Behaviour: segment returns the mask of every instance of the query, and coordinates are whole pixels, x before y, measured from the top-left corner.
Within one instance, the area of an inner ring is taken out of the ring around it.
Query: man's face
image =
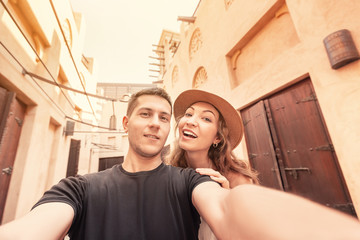
[[[142,157],[151,158],[159,155],[166,141],[170,130],[171,108],[170,104],[162,97],[150,95],[142,95],[137,100],[136,106],[130,116],[124,117],[123,122],[124,130],[128,133],[129,144],[130,146],[128,150]]]

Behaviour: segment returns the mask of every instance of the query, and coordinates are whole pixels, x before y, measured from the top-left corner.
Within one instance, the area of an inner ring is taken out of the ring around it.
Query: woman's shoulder
[[[251,184],[253,183],[252,179],[240,173],[230,171],[226,174],[225,175],[225,176],[228,180],[230,184],[230,188],[233,188],[239,185],[244,184]]]

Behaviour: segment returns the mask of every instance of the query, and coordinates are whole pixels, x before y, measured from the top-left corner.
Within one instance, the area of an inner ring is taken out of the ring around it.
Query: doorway
[[[124,159],[124,157],[123,156],[120,156],[116,157],[111,157],[103,158],[99,158],[99,166],[98,171],[102,171],[109,168],[113,167],[115,165],[123,163]]]
[[[76,176],[78,172],[79,154],[80,154],[81,140],[79,140],[71,139],[70,146],[68,161],[68,163],[66,177],[72,176]]]
[[[244,123],[245,137],[250,163],[259,173],[259,177],[262,185],[296,194],[355,216],[356,214],[346,185],[324,120],[310,78],[307,79],[278,92],[241,111],[241,115]]]
[[[0,178],[0,222],[1,224],[4,209],[8,192],[10,182],[13,170],[19,140],[25,116],[26,109],[26,105],[21,102],[16,98],[16,94],[14,92],[10,92],[3,88],[0,88],[0,167],[1,171]]]

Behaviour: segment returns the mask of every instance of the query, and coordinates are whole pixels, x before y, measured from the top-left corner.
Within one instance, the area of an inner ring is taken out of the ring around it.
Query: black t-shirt
[[[132,173],[126,172],[121,165],[117,165],[110,169],[100,172],[77,177],[70,177],[62,180],[48,191],[44,195],[34,207],[44,203],[53,202],[63,202],[72,206],[75,212],[74,220],[69,231],[70,239],[97,239],[105,240],[118,239],[133,240],[152,239],[150,240],[198,239],[199,215],[192,203],[191,197],[193,189],[199,184],[206,181],[211,181],[208,176],[202,176],[191,169],[183,169],[162,164],[154,170]]]

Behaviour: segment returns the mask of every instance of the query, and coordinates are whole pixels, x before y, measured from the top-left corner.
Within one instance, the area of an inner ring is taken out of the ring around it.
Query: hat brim
[[[222,115],[229,130],[229,139],[232,150],[240,143],[243,135],[243,126],[241,118],[239,113],[231,104],[221,97],[211,93],[205,91],[194,89],[183,91],[174,102],[174,113],[175,119],[184,115],[186,110],[193,104],[197,102],[205,102],[209,103],[215,107],[220,113]]]

